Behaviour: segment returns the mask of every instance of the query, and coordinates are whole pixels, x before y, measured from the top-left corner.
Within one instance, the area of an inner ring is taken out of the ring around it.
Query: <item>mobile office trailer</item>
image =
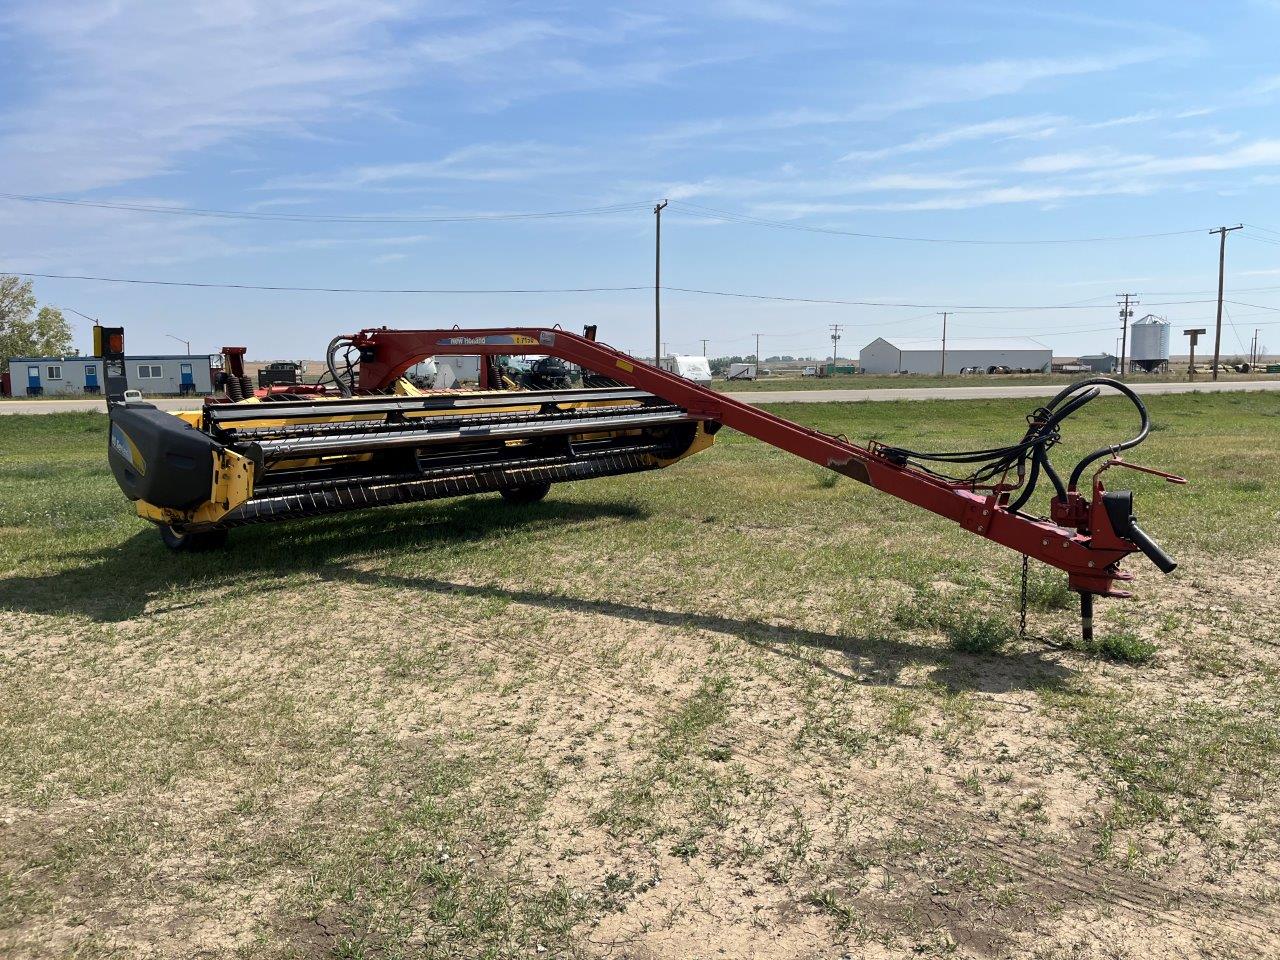
[[[698,384],[707,385],[713,382],[709,363],[706,357],[694,356],[671,355],[663,358],[661,362],[661,369],[679,376]]]
[[[14,357],[9,360],[12,392],[17,395],[56,397],[94,395],[103,393],[105,375],[102,358],[92,356],[70,356],[66,357]],[[160,355],[156,356],[130,356],[124,361],[128,389],[140,390],[144,395],[192,395],[212,393],[209,356]]]

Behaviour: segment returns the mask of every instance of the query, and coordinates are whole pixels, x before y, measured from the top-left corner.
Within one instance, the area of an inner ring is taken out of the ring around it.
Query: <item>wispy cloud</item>
[[[1104,54],[1067,57],[1002,58],[970,63],[921,68],[905,72],[893,86],[894,91],[884,103],[866,108],[869,112],[885,115],[942,104],[979,101],[1020,92],[1036,84],[1057,79],[1111,72],[1121,68],[1149,62],[1171,55],[1172,51],[1165,47],[1138,48]]]
[[[427,67],[447,69],[449,79],[466,84],[465,101],[484,110],[497,110],[522,101],[566,92],[611,90],[668,84],[683,73],[747,57],[747,50],[716,41],[669,46],[663,42],[676,31],[663,17],[645,13],[632,13],[603,9],[593,15],[563,12],[559,21],[549,17],[482,20],[455,29],[434,31],[411,45],[408,56],[419,71]]]
[[[1055,174],[1132,166],[1153,159],[1150,155],[1126,154],[1105,147],[1085,151],[1045,154],[1028,157],[1012,165],[1012,169],[1020,172],[1042,174]]]
[[[1280,74],[1276,74],[1260,78],[1252,83],[1243,90],[1242,94],[1246,96],[1265,96],[1280,91]]]
[[[1126,174],[1140,176],[1161,176],[1165,177],[1193,173],[1227,171],[1247,168],[1280,166],[1280,139],[1264,139],[1222,152],[1170,157],[1151,158],[1127,168]]]
[[[793,176],[712,179],[676,185],[671,195],[681,199],[702,196],[732,196],[751,203],[751,212],[781,217],[830,216],[870,211],[913,212],[968,209],[1013,204],[1061,204],[1065,201],[1104,196],[1145,195],[1168,189],[1186,189],[1195,185],[1186,179],[1189,174],[1211,174],[1251,168],[1280,167],[1280,140],[1261,140],[1229,150],[1182,156],[1127,154],[1108,148],[1034,155],[1011,164],[969,167],[958,170],[892,174],[854,178],[808,178]],[[928,194],[921,197],[861,199],[866,195],[881,193]],[[1254,183],[1270,175],[1254,176]]]
[[[711,8],[713,13],[729,18],[756,22],[776,26],[794,27],[806,29],[832,29],[836,23],[832,18],[820,14],[808,5],[794,2],[779,2],[775,0],[718,0]]]
[[[1123,126],[1154,123],[1164,121],[1174,121],[1205,116],[1216,112],[1218,108],[1205,106],[1193,108],[1170,110],[1147,110],[1094,122],[1079,123],[1080,130],[1100,130]]]
[[[1056,184],[1003,186],[971,190],[961,190],[915,200],[894,200],[848,203],[771,202],[756,205],[755,212],[781,217],[791,217],[844,214],[874,211],[891,212],[956,211],[991,206],[1034,203],[1055,204],[1071,199],[1124,194],[1137,195],[1149,192],[1152,187],[1141,182],[1117,182],[1109,184],[1079,185]]]
[[[187,263],[230,260],[234,258],[302,254],[307,260],[328,252],[398,252],[436,241],[437,235],[423,232],[387,234],[348,225],[305,228],[306,235],[291,235],[277,231],[247,233],[240,224],[222,220],[146,217],[95,208],[77,208],[70,229],[66,209],[42,206],[18,208],[0,205],[0,265],[9,270],[60,271],[130,270]],[[129,201],[167,207],[181,206],[170,197],[132,197]]]
[[[517,19],[484,26],[479,30],[442,32],[417,41],[411,48],[413,55],[438,63],[460,65],[488,60],[492,57],[548,40],[570,36],[570,31],[544,20]]]
[[[444,182],[508,183],[583,172],[587,167],[581,150],[531,141],[505,144],[477,144],[455,150],[436,160],[362,165],[331,173],[293,176],[274,179],[263,185],[264,189],[338,190],[381,188],[406,189]]]
[[[1156,60],[1172,53],[1170,48],[1136,48],[1103,55],[1054,58],[1005,58],[942,66],[895,67],[879,79],[866,81],[870,97],[857,105],[845,107],[800,106],[753,116],[708,118],[672,124],[652,135],[652,142],[675,143],[752,132],[858,124],[886,119],[897,114],[950,104],[978,102],[1019,92],[1045,81],[1107,72]],[[845,155],[846,160],[873,159],[898,153],[928,150],[959,141],[995,136],[1030,136],[1051,127],[1048,116],[1013,117],[959,127],[885,148],[855,151]]]
[[[1033,116],[1021,116],[1002,118],[956,126],[928,134],[923,134],[904,142],[875,149],[852,151],[839,158],[839,162],[879,160],[898,155],[934,151],[957,143],[998,138],[1041,135],[1054,130],[1066,119],[1062,117],[1042,114]]]
[[[557,92],[616,89],[668,83],[680,73],[742,56],[724,44],[710,41],[671,51],[652,43],[669,29],[660,16],[607,12],[594,16],[511,18],[401,0],[311,0],[299,5],[263,0],[215,0],[192,7],[163,0],[122,0],[113,4],[82,2],[55,6],[35,0],[17,0],[3,13],[0,28],[36,62],[56,65],[57,84],[36,84],[33,97],[0,106],[0,177],[15,192],[73,192],[112,186],[175,172],[186,158],[212,149],[235,150],[263,135],[311,138],[333,121],[349,123],[360,117],[394,120],[398,113],[384,101],[389,90],[428,83],[449,109],[488,109]]]
[[[192,6],[156,0],[127,3],[57,5],[21,1],[7,12],[8,29],[44,58],[58,64],[59,83],[43,87],[32,102],[8,113],[0,146],[0,174],[19,191],[76,191],[117,184],[169,172],[179,157],[214,147],[249,132],[304,130],[304,125],[340,111],[358,110],[364,97],[403,79],[406,63],[381,49],[382,30],[408,15],[398,3],[382,0],[361,4],[317,0],[302,7],[224,0]]]
[[[805,197],[834,197],[891,192],[940,191],[972,188],[991,182],[961,174],[888,174],[868,177],[795,178],[777,177],[742,178],[709,178],[699,181],[662,184],[646,184],[639,187],[642,191],[659,194],[674,199],[692,199],[696,197],[730,197],[744,199],[781,193]]]

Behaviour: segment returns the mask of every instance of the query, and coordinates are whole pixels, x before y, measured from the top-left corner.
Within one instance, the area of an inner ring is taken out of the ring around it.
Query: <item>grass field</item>
[[[1067,384],[1088,376],[1081,374],[1047,374],[957,375],[949,374],[945,377],[915,374],[890,375],[870,374],[839,374],[824,378],[777,375],[756,380],[715,380],[713,387],[722,392],[787,391],[797,390],[870,389],[894,389]],[[1146,375],[1132,375],[1127,378],[1130,383],[1187,382],[1184,369],[1166,374]],[[1280,375],[1254,372],[1249,374],[1222,373],[1219,379],[1223,381],[1280,380]],[[1201,374],[1199,379],[1206,382],[1209,378],[1208,374]]]
[[[1183,563],[1169,578],[1135,557],[1135,599],[1100,602],[1099,642],[1082,649],[1072,595],[1048,568],[1033,568],[1028,638],[1017,636],[1017,557],[936,518],[725,430],[712,450],[660,473],[556,487],[545,503],[517,509],[488,496],[234,531],[228,552],[172,556],[124,502],[105,467],[105,417],[96,414],[0,417],[0,956],[8,957],[832,957],[1241,958],[1274,955],[1280,932],[1280,597],[1280,395],[1226,394],[1150,398],[1156,430],[1135,460],[1189,475],[1189,488],[1112,470],[1111,483],[1134,486],[1142,524]],[[926,447],[985,445],[1021,433],[1025,401],[787,405],[778,411],[826,430]],[[1124,434],[1130,419],[1115,400],[1069,429],[1062,459]]]

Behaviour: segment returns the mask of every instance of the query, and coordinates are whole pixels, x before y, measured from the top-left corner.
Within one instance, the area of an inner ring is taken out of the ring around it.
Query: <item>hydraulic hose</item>
[[[973,464],[975,469],[966,477],[954,477],[917,463],[917,468],[954,482],[981,485],[1016,469],[1022,489],[1008,507],[1015,513],[1029,501],[1042,474],[1052,483],[1056,500],[1065,502],[1069,494],[1077,489],[1080,478],[1089,465],[1102,457],[1136,446],[1146,438],[1150,429],[1149,415],[1139,396],[1124,383],[1103,377],[1093,377],[1072,383],[1061,390],[1047,403],[1028,416],[1028,429],[1020,441],[1005,447],[969,451],[924,453],[903,448],[885,447],[883,453],[895,462],[904,464],[910,460],[929,461],[939,464]],[[1049,449],[1061,440],[1060,424],[1102,394],[1100,387],[1112,387],[1126,397],[1137,408],[1140,418],[1140,431],[1131,439],[1093,451],[1076,465],[1065,484],[1049,459]]]
[[[1122,382],[1108,378],[1089,378],[1080,384],[1096,384],[1110,386],[1126,396],[1134,405],[1140,415],[1140,430],[1134,437],[1121,443],[1098,449],[1078,462],[1071,474],[1068,483],[1068,491],[1076,491],[1079,480],[1086,468],[1091,464],[1101,458],[1136,446],[1146,439],[1150,431],[1150,420],[1148,411],[1138,394]]]
[[[350,338],[342,335],[331,339],[326,352],[326,364],[329,372],[339,390],[343,396],[351,396],[353,392],[353,386],[348,379],[345,379],[338,373],[335,360],[336,352],[341,343],[350,343]]]

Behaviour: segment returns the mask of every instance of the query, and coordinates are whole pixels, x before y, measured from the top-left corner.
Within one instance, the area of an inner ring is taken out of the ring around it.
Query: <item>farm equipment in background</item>
[[[574,371],[560,359],[555,357],[543,357],[532,360],[527,369],[518,372],[515,378],[520,388],[531,390],[550,390],[571,388],[574,380]]]
[[[247,351],[246,347],[236,347],[226,346],[221,349],[222,367],[214,371],[212,386],[214,390],[222,393],[232,401],[238,401],[253,396],[254,390],[251,378],[245,375],[244,358]]]
[[[213,404],[257,399],[287,399],[308,396],[338,395],[336,389],[324,384],[300,382],[302,364],[295,361],[273,362],[258,371],[258,385],[255,390],[252,378],[246,374],[244,358],[247,351],[243,346],[224,346],[220,352],[221,365],[211,368],[211,379],[215,395],[205,399],[205,404]]]
[[[865,446],[807,428],[581,336],[558,329],[395,330],[376,328],[333,339],[326,357],[331,386],[340,396],[266,398],[204,405],[202,409],[173,415],[141,403],[111,403],[109,461],[118,482],[141,516],[158,524],[165,544],[178,550],[221,544],[234,526],[392,504],[488,492],[522,504],[543,499],[552,483],[660,469],[709,447],[718,431],[726,426],[944,517],[978,536],[1063,570],[1080,598],[1086,636],[1091,636],[1093,596],[1128,597],[1117,585],[1132,579],[1119,565],[1128,554],[1141,551],[1165,573],[1177,566],[1135,522],[1130,491],[1107,491],[1100,475],[1113,467],[1129,467],[1182,483],[1178,477],[1126,463],[1119,455],[1145,440],[1150,427],[1142,400],[1123,383],[1099,377],[1073,383],[1030,415],[1022,439],[1005,446],[966,452],[921,452],[873,441]],[[1097,397],[1104,386],[1117,390],[1135,406],[1141,424],[1136,436],[1083,457],[1064,481],[1048,458],[1063,422]],[[611,385],[541,390],[501,390],[503,358],[530,354],[553,357]],[[425,358],[478,357],[479,390],[422,392],[402,377]],[[1036,517],[1023,510],[1043,477],[1054,486],[1049,518]]]
[[[294,387],[301,384],[302,364],[295,361],[279,361],[270,363],[259,370],[257,376],[259,388],[266,389],[279,386]]]

